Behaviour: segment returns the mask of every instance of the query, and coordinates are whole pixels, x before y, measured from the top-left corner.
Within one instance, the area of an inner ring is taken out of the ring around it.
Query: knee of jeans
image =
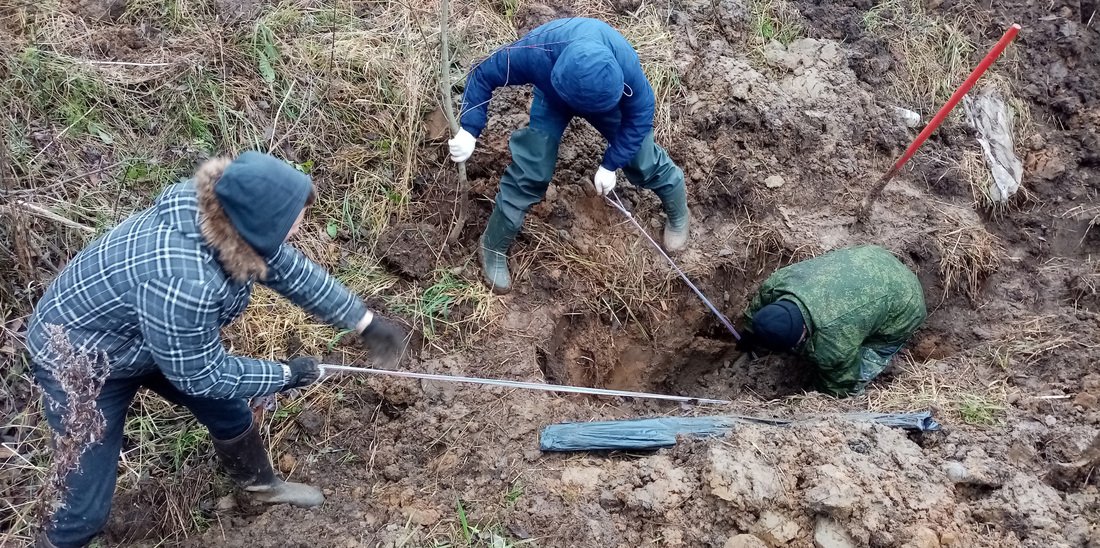
[[[220,415],[206,425],[212,437],[219,440],[225,440],[234,439],[244,432],[252,425],[253,417],[251,411],[245,403],[244,410]]]

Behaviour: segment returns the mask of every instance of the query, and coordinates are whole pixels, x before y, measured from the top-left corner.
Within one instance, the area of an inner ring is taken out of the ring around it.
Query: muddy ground
[[[737,364],[731,337],[618,216],[589,191],[590,172],[603,148],[595,130],[576,122],[564,141],[554,185],[513,249],[517,291],[501,299],[499,318],[457,350],[424,344],[405,366],[420,371],[659,391],[735,400],[721,409],[377,379],[347,382],[339,402],[301,412],[274,456],[286,473],[324,488],[329,501],[320,509],[256,508],[232,497],[200,502],[211,527],[184,545],[309,546],[535,545],[540,546],[1100,546],[1100,483],[1091,467],[1068,465],[1086,459],[1100,422],[1100,301],[1096,293],[1099,231],[1089,230],[1100,204],[1100,35],[1089,3],[1014,1],[994,5],[948,1],[926,6],[935,17],[971,16],[970,39],[983,48],[992,44],[1012,21],[1023,25],[1005,74],[1005,90],[1026,103],[1031,121],[1016,138],[1027,190],[996,212],[974,205],[969,173],[959,167],[965,152],[977,150],[973,132],[956,116],[937,131],[902,176],[888,184],[867,226],[854,223],[859,201],[917,132],[897,119],[885,81],[901,62],[901,52],[862,25],[871,1],[795,2],[807,39],[750,49],[753,30],[747,6],[729,0],[673,2],[666,12],[680,87],[671,99],[671,126],[659,138],[687,174],[693,225],[691,248],[677,259],[718,306],[737,322],[751,292],[772,270],[793,260],[854,243],[875,243],[889,248],[917,272],[925,288],[930,318],[909,351],[865,396],[841,402],[802,392],[801,365],[775,357]],[[839,411],[917,409],[931,405],[945,424],[944,432],[916,437],[884,427],[825,420],[784,428],[743,425],[722,440],[692,441],[652,454],[548,454],[538,451],[539,428],[554,422],[722,412],[795,417]],[[421,249],[449,229],[450,196],[435,186],[420,187],[414,224],[394,225],[382,239],[391,252],[383,266],[408,283],[424,283],[440,265],[462,264],[472,255],[507,157],[507,133],[524,124],[528,92],[499,93],[491,121],[469,166],[474,203],[459,245],[438,257]],[[151,544],[142,536],[146,492],[120,492],[107,542]],[[624,183],[620,195],[656,238],[662,222],[657,199]],[[514,21],[521,32],[556,16],[584,14],[577,7],[521,4]],[[582,256],[602,269],[561,259]],[[619,14],[639,8],[637,3],[620,2]]]
[[[1100,510],[1095,479],[1060,465],[1078,459],[1098,430],[1100,379],[1094,262],[1098,239],[1078,207],[1095,207],[1098,187],[1100,38],[1074,4],[1017,3],[993,9],[945,2],[934,9],[942,16],[975,9],[984,23],[972,29],[974,41],[990,45],[1011,22],[1022,23],[1012,89],[1027,101],[1035,123],[1032,133],[1018,138],[1029,194],[998,213],[974,209],[968,181],[953,161],[974,138],[958,118],[936,133],[911,171],[888,186],[867,227],[853,225],[855,206],[874,180],[915,134],[892,115],[890,98],[876,91],[897,61],[888,43],[864,33],[859,23],[870,2],[798,4],[810,39],[752,54],[738,49],[746,29],[745,8],[735,3],[677,3],[668,18],[683,92],[672,107],[673,127],[664,142],[688,175],[693,215],[693,245],[680,261],[732,317],[743,307],[750,292],[775,266],[825,250],[868,241],[889,247],[920,274],[932,315],[910,357],[919,378],[938,373],[949,388],[955,375],[1002,388],[1009,402],[994,427],[970,428],[952,414],[943,434],[912,438],[884,427],[827,422],[782,429],[746,425],[718,442],[691,442],[651,455],[551,455],[537,451],[538,429],[551,422],[686,413],[675,406],[441,386],[371,382],[380,405],[397,406],[390,414],[344,407],[305,438],[354,456],[349,466],[317,453],[294,472],[327,488],[330,503],[311,513],[281,507],[253,517],[228,516],[197,542],[236,545],[422,545],[442,528],[455,528],[456,499],[472,522],[493,525],[479,537],[484,544],[528,539],[541,546],[1100,546]],[[579,276],[566,265],[542,264],[544,240],[531,228],[516,244],[517,292],[504,300],[508,312],[492,334],[467,353],[447,356],[425,353],[410,366],[422,370],[672,392],[739,400],[726,411],[783,415],[784,405],[763,403],[800,392],[799,365],[771,358],[733,368],[730,338],[680,283],[671,282],[673,298],[635,307],[642,319],[631,318],[620,300],[601,313],[584,305],[594,300],[616,301],[612,284]],[[587,170],[601,151],[593,130],[576,123],[563,147],[554,189],[529,220],[548,227],[582,255],[631,259],[647,267],[653,286],[669,283],[668,270],[636,258],[646,246],[587,190]],[[524,124],[525,92],[504,94],[470,169],[477,206],[458,253],[468,253],[485,218],[506,153],[507,131]],[[972,292],[946,287],[944,234],[956,233],[1004,249],[1000,264],[978,273]],[[807,409],[875,408],[909,372],[885,377],[867,397],[837,404],[812,395]],[[621,193],[657,236],[659,209],[653,197],[626,187]],[[539,5],[516,16],[521,30],[572,10]],[[988,352],[1026,339],[1045,346],[1034,355],[1024,345],[998,368]],[[445,227],[448,215],[430,216],[427,221]],[[786,183],[773,189],[764,180],[774,175]]]

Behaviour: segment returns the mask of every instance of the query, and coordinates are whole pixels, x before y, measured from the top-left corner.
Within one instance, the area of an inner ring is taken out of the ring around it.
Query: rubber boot
[[[284,481],[276,477],[255,422],[245,432],[231,440],[213,440],[215,451],[232,480],[259,502],[274,504],[285,503],[301,507],[316,507],[324,502],[323,494],[317,489],[307,485]]]
[[[50,541],[45,532],[42,532],[37,535],[34,545],[33,544],[34,548],[58,548]]]
[[[667,217],[663,238],[664,247],[667,252],[678,252],[685,248],[689,239],[690,227],[689,211],[687,207],[687,202],[685,186],[681,184],[675,187],[662,198],[662,205]]]
[[[507,221],[498,208],[494,208],[483,234],[480,239],[479,252],[482,271],[486,283],[495,294],[502,295],[510,292],[512,283],[508,265],[508,251],[518,232],[509,229]]]
[[[651,131],[643,141],[638,152],[628,165],[623,167],[623,173],[630,182],[636,186],[652,190],[661,200],[667,219],[664,231],[663,244],[667,252],[678,252],[686,247],[689,236],[689,217],[684,176],[683,171],[675,164],[666,151],[655,143],[653,135]],[[607,134],[606,127],[601,133]]]

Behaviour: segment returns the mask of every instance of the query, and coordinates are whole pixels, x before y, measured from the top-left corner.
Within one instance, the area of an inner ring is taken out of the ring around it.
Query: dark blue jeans
[[[122,445],[126,412],[134,396],[141,387],[148,388],[173,403],[188,408],[216,439],[233,439],[251,426],[252,414],[246,399],[221,400],[195,397],[180,392],[160,373],[133,378],[107,380],[96,402],[106,421],[106,428],[101,442],[90,447],[82,454],[78,470],[68,475],[65,481],[64,506],[56,511],[53,523],[46,533],[50,541],[60,548],[85,546],[104,528],[108,519],[117,478],[117,465]],[[62,432],[61,411],[50,404],[50,400],[64,404],[65,394],[50,372],[36,364],[34,371],[36,380],[46,395],[44,408],[48,422],[55,433]]]

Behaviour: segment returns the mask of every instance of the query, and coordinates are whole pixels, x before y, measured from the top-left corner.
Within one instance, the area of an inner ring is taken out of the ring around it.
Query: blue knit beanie
[[[797,346],[802,336],[805,324],[803,316],[797,304],[789,300],[782,299],[760,308],[752,317],[752,329],[755,341],[761,346],[772,351],[781,352],[790,350]]]
[[[242,154],[226,167],[214,188],[217,198],[230,221],[241,237],[265,258],[273,256],[284,242],[294,222],[304,208],[313,187],[310,177],[299,171],[289,164],[270,155],[249,151]]]
[[[551,83],[558,95],[573,109],[579,113],[586,114],[600,113],[610,111],[618,105],[624,92],[624,78],[622,69],[610,49],[603,44],[592,40],[578,40],[568,45],[557,58],[551,72]]]

